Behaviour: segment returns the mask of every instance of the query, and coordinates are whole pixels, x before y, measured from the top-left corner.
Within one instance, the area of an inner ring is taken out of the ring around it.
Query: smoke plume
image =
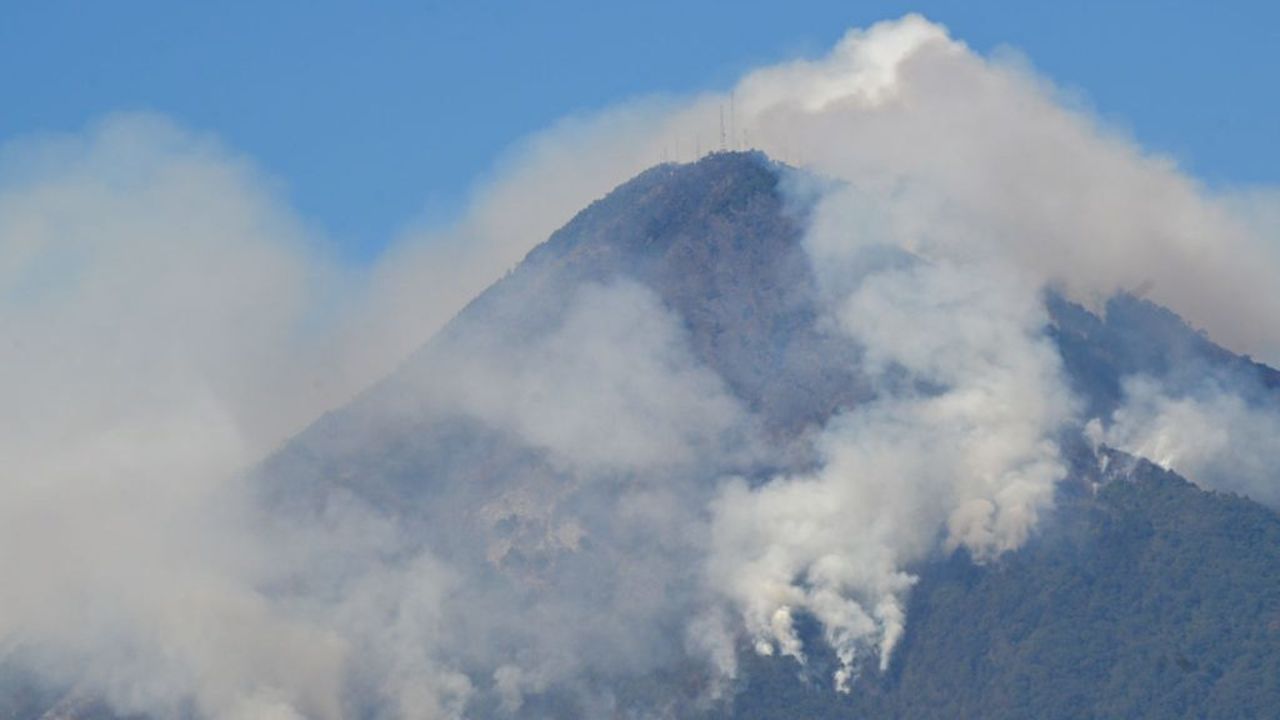
[[[599,717],[636,698],[673,714],[634,680],[692,666],[712,699],[739,671],[739,650],[807,659],[798,623],[811,618],[840,662],[833,685],[848,692],[859,672],[888,668],[905,627],[914,564],[959,550],[991,563],[1032,536],[1067,471],[1060,437],[1086,421],[1049,333],[1048,291],[1095,308],[1115,293],[1139,288],[1231,348],[1280,359],[1280,263],[1274,190],[1217,194],[1080,109],[1020,60],[980,57],[937,25],[915,15],[848,33],[828,55],[756,69],[733,86],[730,132],[718,141],[727,93],[639,100],[562,122],[512,148],[452,227],[408,226],[370,268],[345,268],[248,158],[156,115],[114,115],[77,134],[15,139],[0,150],[0,450],[0,658],[122,713],[219,718],[557,716],[566,706]],[[471,324],[445,324],[581,208],[661,158],[752,146],[804,170],[785,171],[784,188],[807,222],[802,247],[815,280],[820,330],[857,348],[847,369],[866,381],[871,397],[789,437],[777,437],[693,346],[688,329],[651,287],[619,279],[558,286],[493,299],[473,311]],[[1141,376],[1128,381],[1122,408],[1090,425],[1093,439],[1153,459],[1203,484],[1276,504],[1271,443],[1280,427],[1274,401],[1224,381],[1188,388]],[[355,399],[328,447],[378,450],[381,464],[317,466],[313,477],[276,479],[262,462],[316,418]],[[264,505],[262,484],[322,488],[305,509]]]

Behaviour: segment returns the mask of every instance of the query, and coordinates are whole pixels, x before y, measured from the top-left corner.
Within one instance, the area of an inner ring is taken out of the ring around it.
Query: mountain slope
[[[1111,467],[1097,474],[1098,491],[1063,492],[1056,514],[1033,542],[989,565],[975,565],[962,552],[919,569],[921,580],[912,593],[907,634],[893,667],[885,676],[867,675],[848,698],[832,695],[818,677],[801,681],[795,664],[758,661],[727,716],[742,718],[830,717],[983,718],[1234,718],[1270,716],[1280,702],[1280,517],[1244,498],[1203,492],[1175,475],[1132,457],[1110,454]]]

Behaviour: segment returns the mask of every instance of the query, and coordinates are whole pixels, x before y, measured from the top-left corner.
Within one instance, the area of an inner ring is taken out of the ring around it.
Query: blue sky
[[[727,88],[743,70],[789,57],[821,55],[847,29],[916,10],[950,27],[952,34],[983,53],[1003,44],[1019,49],[1042,72],[1085,98],[1098,114],[1132,134],[1144,146],[1173,155],[1196,176],[1216,184],[1275,184],[1280,177],[1280,88],[1280,4],[1261,2],[849,2],[680,2],[606,3],[581,0],[375,3],[285,2],[175,3],[133,0],[108,3],[47,1],[9,4],[0,18],[0,140],[42,131],[76,130],[112,111],[149,110],[166,114],[184,126],[217,134],[231,147],[250,156],[279,183],[290,203],[351,259],[371,258],[408,221],[446,222],[506,146],[569,113],[588,111],[637,95]]]

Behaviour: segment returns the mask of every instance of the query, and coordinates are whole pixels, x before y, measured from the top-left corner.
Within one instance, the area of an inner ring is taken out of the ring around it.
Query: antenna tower
[[[736,114],[735,91],[731,91],[730,98],[730,119],[729,123],[730,143],[730,149],[735,150],[739,150],[736,123]]]
[[[725,119],[723,103],[719,106],[720,114],[720,139],[719,148],[722,153],[726,148]]]

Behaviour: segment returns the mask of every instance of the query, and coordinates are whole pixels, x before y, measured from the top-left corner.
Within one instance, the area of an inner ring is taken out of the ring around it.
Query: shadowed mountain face
[[[706,518],[728,478],[750,489],[822,464],[822,428],[901,386],[925,396],[935,390],[899,370],[867,368],[864,347],[837,328],[804,242],[813,200],[798,189],[815,183],[756,153],[719,153],[692,164],[654,167],[590,206],[471,304],[394,374],[292,440],[256,472],[266,510],[262,519],[287,543],[300,528],[333,528],[334,545],[270,590],[295,604],[355,594],[362,568],[448,567],[449,572],[421,571],[435,598],[426,612],[401,601],[394,642],[432,657],[431,675],[465,674],[471,686],[462,704],[467,717],[939,717],[1261,717],[1280,705],[1280,518],[1249,499],[1207,492],[1084,431],[1085,420],[1111,418],[1127,405],[1133,377],[1149,378],[1176,399],[1211,382],[1237,390],[1251,407],[1279,407],[1280,373],[1215,345],[1171,312],[1133,296],[1117,295],[1098,315],[1051,292],[1044,295],[1047,337],[1081,409],[1059,440],[1066,475],[1028,542],[992,560],[977,563],[965,550],[938,548],[907,569],[917,577],[907,603],[905,633],[885,670],[864,663],[848,694],[833,691],[831,679],[840,664],[816,618],[801,611],[793,618],[807,659],[758,655],[740,631],[713,648],[694,630],[722,604],[705,558],[719,540]],[[380,692],[397,665],[374,648],[356,659],[345,713],[355,717],[397,717]],[[13,692],[0,717],[38,717],[58,695]],[[712,668],[736,657],[736,673]]]
[[[1102,318],[1056,295],[1050,294],[1046,301],[1053,320],[1051,333],[1060,351],[1075,389],[1088,403],[1087,417],[1110,415],[1121,401],[1121,379],[1140,374],[1163,378],[1173,385],[1187,385],[1208,376],[1216,376],[1258,399],[1271,398],[1280,387],[1280,372],[1219,347],[1167,309],[1128,294],[1116,295],[1106,303]]]

